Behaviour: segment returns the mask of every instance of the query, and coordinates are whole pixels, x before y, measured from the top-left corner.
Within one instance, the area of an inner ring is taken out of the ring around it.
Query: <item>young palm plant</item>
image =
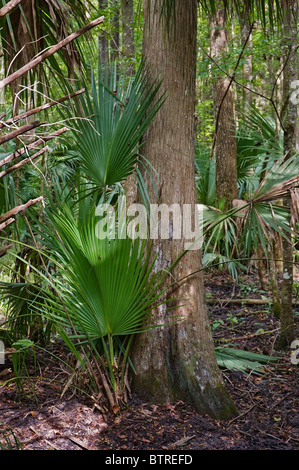
[[[164,101],[165,97],[161,96],[156,100],[160,87],[160,82],[155,79],[150,86],[150,73],[142,62],[133,78],[128,84],[126,78],[118,75],[116,67],[106,67],[103,82],[101,78],[101,69],[98,70],[98,82],[93,72],[91,78],[91,93],[85,83],[86,93],[81,95],[74,109],[69,109],[68,115],[70,127],[73,131],[76,156],[81,170],[89,181],[94,184],[97,191],[106,191],[107,187],[123,181],[135,171],[142,194],[147,195],[139,167],[143,166],[149,173],[154,170],[141,154],[142,138],[148,126]],[[75,114],[76,118],[71,118]]]
[[[277,136],[275,125],[272,119],[264,116],[256,108],[252,107],[251,112],[243,117],[237,138],[238,146],[238,169],[239,199],[235,201],[235,207],[227,212],[221,206],[215,207],[214,189],[215,183],[213,167],[213,162],[209,162],[206,166],[199,160],[199,176],[198,190],[199,200],[204,206],[204,225],[207,232],[204,247],[204,253],[203,260],[208,264],[218,262],[228,267],[233,277],[237,276],[237,266],[243,266],[235,260],[243,257],[244,261],[252,256],[252,251],[257,245],[261,246],[266,257],[268,253],[267,244],[275,232],[283,236],[290,235],[289,216],[287,210],[275,203],[288,191],[298,185],[298,155],[285,162],[283,156],[283,143],[282,135]]]
[[[59,276],[52,277],[46,269],[40,276],[47,288],[43,290],[42,301],[38,298],[33,304],[38,311],[56,325],[57,330],[79,360],[80,366],[93,373],[93,378],[96,386],[99,377],[113,411],[118,408],[120,400],[125,400],[126,393],[129,351],[133,337],[136,333],[154,327],[150,322],[150,314],[153,304],[158,304],[162,281],[167,274],[163,272],[153,273],[153,264],[148,264],[148,252],[145,241],[133,240],[128,236],[118,237],[117,223],[111,222],[116,231],[110,236],[99,229],[107,223],[106,217],[97,215],[96,207],[92,198],[87,196],[74,206],[70,200],[58,209],[54,207],[46,209],[48,222],[40,224],[40,240],[47,249],[47,253],[39,253],[49,262],[54,264]]]
[[[51,196],[46,197],[45,218],[37,217],[31,231],[37,252],[42,259],[41,268],[31,267],[39,281],[33,285],[28,278],[23,281],[27,284],[23,291],[28,291],[27,285],[36,290],[36,296],[30,299],[30,310],[51,322],[78,360],[78,368],[87,370],[98,393],[103,388],[111,409],[117,410],[121,399],[125,400],[128,387],[127,377],[130,345],[135,334],[153,326],[147,321],[153,305],[159,303],[162,282],[167,273],[153,273],[154,261],[149,264],[147,241],[134,240],[127,236],[117,236],[122,232],[117,220],[113,226],[115,230],[109,235],[109,224],[104,236],[100,229],[107,222],[104,216],[99,216],[96,208],[113,194],[114,187],[126,179],[136,168],[137,163],[145,165],[150,169],[140,155],[141,139],[147,127],[163,102],[163,97],[152,103],[159,90],[159,81],[149,87],[149,74],[142,64],[131,84],[126,87],[122,78],[116,82],[116,71],[106,72],[105,81],[97,84],[94,75],[91,81],[91,96],[86,85],[86,94],[78,100],[76,109],[69,109],[68,119],[73,132],[75,144],[70,159],[78,164],[77,186],[73,192],[66,188],[64,193],[57,187]],[[51,202],[53,195],[56,203]]]

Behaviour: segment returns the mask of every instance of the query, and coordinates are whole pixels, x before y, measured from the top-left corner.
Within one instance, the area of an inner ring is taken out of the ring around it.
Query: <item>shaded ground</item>
[[[44,357],[39,360],[40,378],[35,385],[34,394],[38,399],[37,403],[31,399],[18,400],[14,381],[0,389],[0,420],[3,429],[12,430],[14,434],[5,434],[12,440],[15,435],[25,450],[47,450],[54,449],[80,450],[85,449],[110,450],[213,450],[299,450],[299,390],[298,386],[299,366],[291,363],[291,352],[283,353],[273,350],[280,326],[267,305],[253,305],[231,304],[227,301],[221,304],[209,302],[209,312],[216,345],[228,344],[232,347],[267,354],[280,355],[279,362],[265,366],[265,374],[260,376],[225,370],[223,372],[225,381],[240,414],[230,421],[222,422],[198,414],[193,407],[183,402],[157,405],[142,402],[133,396],[128,406],[115,416],[104,416],[96,410],[88,397],[70,394],[60,399],[61,392],[69,377],[55,359]],[[243,286],[234,289],[230,278],[222,275],[207,277],[206,284],[207,297],[221,298],[262,298],[261,294],[250,277],[245,279]],[[8,364],[0,367],[0,380],[8,380],[12,375]]]

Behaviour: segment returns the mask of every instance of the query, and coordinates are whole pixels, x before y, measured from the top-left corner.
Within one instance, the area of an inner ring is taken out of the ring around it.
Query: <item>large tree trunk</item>
[[[284,45],[285,49],[284,52],[285,64],[283,80],[283,107],[286,113],[283,117],[284,129],[284,153],[288,159],[295,150],[297,115],[298,102],[292,99],[292,86],[298,78],[298,65],[297,52],[298,34],[297,30],[298,10],[298,0],[286,0],[284,3],[284,21],[283,25]],[[295,338],[294,318],[292,304],[293,280],[293,246],[291,241],[283,239],[283,273],[281,303],[281,330],[278,343],[278,347],[283,348],[287,348]],[[283,200],[285,206],[290,208],[292,198],[288,197]]]
[[[230,86],[230,79],[226,77],[220,77],[216,82],[214,86],[215,129],[216,176],[216,200],[219,202],[224,199],[226,208],[232,207],[232,201],[237,198],[237,151],[235,129],[235,114],[232,90]],[[211,54],[215,59],[219,59],[224,50],[227,48],[228,43],[226,27],[226,17],[224,9],[220,9],[220,3],[217,11],[215,19],[213,20],[211,34]]]
[[[153,323],[164,324],[170,322],[170,315],[177,314],[181,320],[137,337],[133,350],[133,362],[137,373],[133,378],[133,390],[145,399],[160,402],[182,399],[194,403],[199,412],[219,418],[227,418],[237,412],[225,387],[216,361],[204,296],[203,275],[201,269],[201,250],[187,251],[176,265],[169,282],[177,281],[174,289],[167,293],[168,297],[177,299],[170,304],[177,309],[167,312],[167,307],[163,305],[155,309]],[[150,11],[148,7],[148,0],[144,0],[144,40],[143,53],[147,64],[154,73],[158,73],[163,79],[161,92],[167,91],[167,99],[149,129],[142,150],[159,174],[158,188],[160,203],[170,204],[189,204],[195,209],[196,199],[194,164],[194,132],[197,0],[189,0],[187,9],[185,4],[179,0],[174,1],[175,14],[170,18],[168,35],[159,20],[159,11],[160,1],[156,6],[156,0],[150,0]],[[176,258],[183,252],[186,239],[166,239],[153,240],[152,254],[157,256],[156,269],[168,269]],[[157,202],[150,180],[147,181],[152,204]],[[179,281],[186,276],[190,276],[183,281]]]

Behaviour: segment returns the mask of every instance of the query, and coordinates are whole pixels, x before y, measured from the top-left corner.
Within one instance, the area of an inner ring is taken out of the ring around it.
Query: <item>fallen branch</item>
[[[255,403],[249,408],[249,409],[237,416],[231,420],[230,421],[229,420],[228,427],[235,421],[239,419],[249,413],[253,408],[257,406]]]
[[[0,9],[0,18],[1,18],[13,10],[21,1],[22,0],[12,0],[9,2]]]
[[[31,206],[43,200],[43,196],[39,196],[38,198],[32,199],[27,202],[27,203],[17,206],[6,213],[0,216],[0,224],[10,218],[16,215],[20,212],[24,211]],[[0,226],[0,231],[1,229],[1,224]]]
[[[36,121],[29,124],[27,124],[21,127],[14,130],[2,137],[0,137],[0,145],[1,145],[11,140],[20,135],[24,134],[29,131],[35,128],[40,126],[42,124],[40,121]]]
[[[101,16],[87,25],[78,30],[78,31],[71,34],[67,37],[55,45],[50,48],[34,59],[7,77],[0,81],[0,89],[1,89],[25,74],[38,65],[43,61],[58,51],[77,38],[96,26],[103,22],[105,16]]]
[[[67,439],[71,441],[72,443],[81,448],[84,450],[89,450],[90,448],[90,447],[86,445],[83,441],[75,437],[71,437],[67,436]]]
[[[218,340],[222,343],[230,343],[241,340],[245,339],[254,338],[254,337],[268,334],[272,334],[277,332],[281,329],[280,328],[276,328],[276,329],[265,331],[255,332],[255,333],[242,336],[238,337],[229,338],[225,339],[223,338],[220,340]]]
[[[50,149],[48,148],[50,147],[46,146],[45,147],[37,152],[33,155],[23,160],[7,169],[0,172],[0,178],[1,178],[15,170],[18,169],[29,162],[30,162],[34,159],[35,159]]]
[[[49,108],[77,96],[81,94],[86,90],[83,88],[67,96],[65,96],[57,100],[54,100],[49,103],[47,103],[36,108],[30,110],[12,118],[11,118],[4,122],[0,122],[0,128],[14,124],[15,124],[21,120],[29,117],[39,112]]]
[[[33,149],[46,142],[59,136],[69,130],[67,127],[63,127],[65,128],[60,129],[49,135],[39,139],[36,141],[21,149],[20,149],[4,158],[4,159],[0,160],[0,167],[19,157],[25,153]]]
[[[9,218],[11,219],[6,220],[4,223],[0,224],[0,231],[1,231],[9,225],[15,221],[15,219],[13,218]]]
[[[252,299],[248,298],[242,299],[233,299],[229,298],[219,299],[207,298],[206,301],[208,303],[222,303],[239,304],[243,304],[264,305],[270,305],[274,302],[270,299]],[[293,305],[297,305],[299,301],[293,301]]]

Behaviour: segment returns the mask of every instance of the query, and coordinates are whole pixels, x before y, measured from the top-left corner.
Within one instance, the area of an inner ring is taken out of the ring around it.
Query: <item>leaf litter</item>
[[[239,411],[238,416],[228,421],[220,421],[198,414],[192,404],[181,402],[160,404],[144,403],[134,393],[124,407],[110,414],[104,412],[105,406],[96,407],[93,399],[70,390],[61,399],[61,394],[68,379],[57,363],[48,364],[42,372],[35,385],[35,399],[28,397],[20,400],[13,381],[4,387],[0,387],[0,445],[8,445],[3,439],[3,430],[9,430],[24,450],[220,450],[299,450],[299,418],[298,414],[299,396],[298,384],[299,366],[290,361],[290,352],[275,351],[274,347],[279,327],[278,321],[269,310],[262,309],[260,305],[246,306],[228,303],[224,305],[208,304],[211,323],[216,346],[227,346],[260,354],[279,355],[279,360],[263,366],[263,373],[257,375],[249,371],[223,369],[224,381]],[[206,278],[206,291],[217,298],[226,298],[232,290],[232,279],[220,273]],[[7,381],[8,377],[13,375],[11,364],[0,365],[0,381]],[[233,286],[234,295],[238,294],[238,289]],[[16,447],[15,441],[11,439],[12,447]]]

